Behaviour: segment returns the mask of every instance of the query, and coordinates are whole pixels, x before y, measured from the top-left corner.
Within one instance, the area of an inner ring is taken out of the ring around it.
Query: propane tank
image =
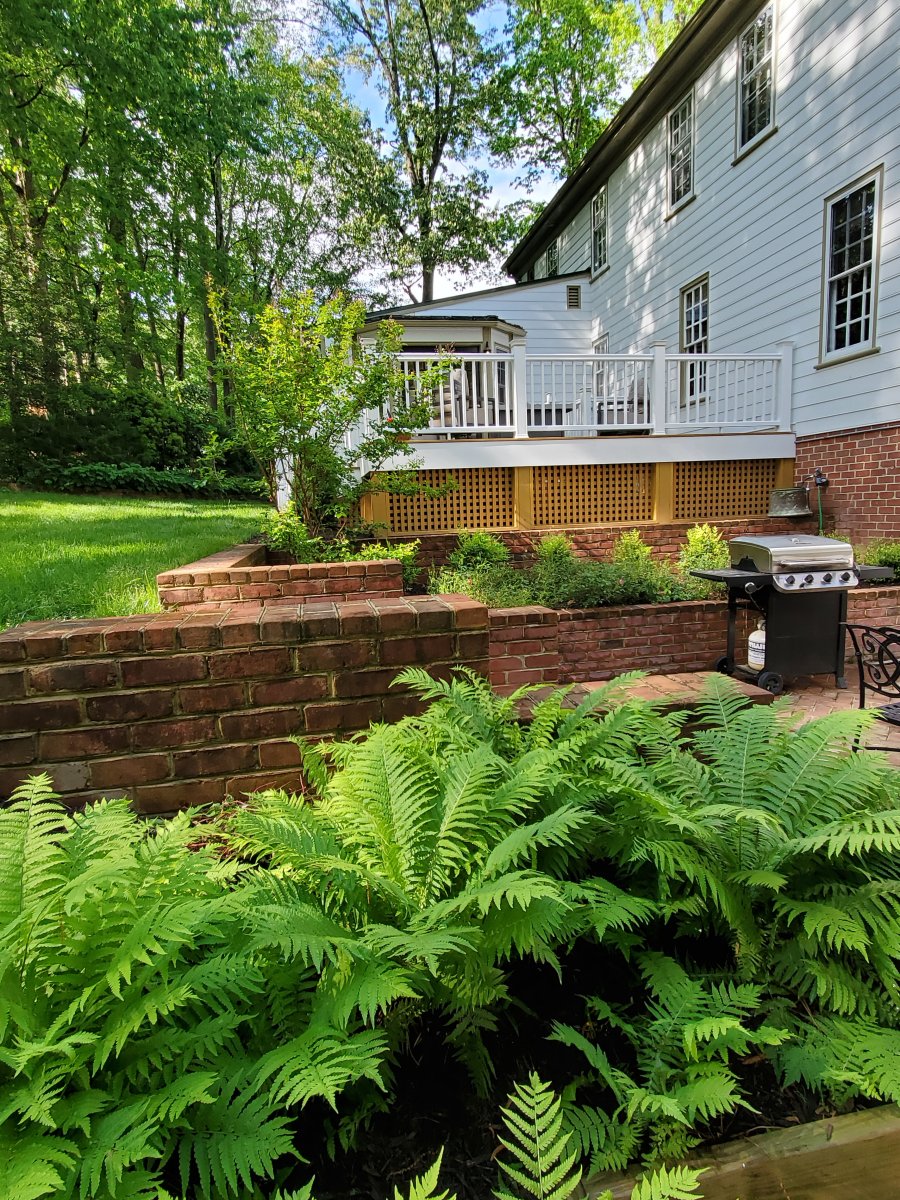
[[[760,619],[757,629],[750,636],[748,640],[748,666],[761,671],[765,666],[766,642],[765,621]]]

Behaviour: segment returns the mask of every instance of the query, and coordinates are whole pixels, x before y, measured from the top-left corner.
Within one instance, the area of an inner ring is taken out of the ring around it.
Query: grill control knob
[[[833,577],[832,573],[828,572],[823,575],[822,582],[825,583],[829,583],[832,581]]]
[[[805,584],[810,584],[814,582],[814,576],[811,574],[807,574],[804,579]]]
[[[851,573],[848,571],[846,571],[841,574],[840,578],[842,582],[848,582],[851,578]]]
[[[795,582],[795,578],[793,575],[789,575],[785,578],[784,583],[788,586],[792,586]]]

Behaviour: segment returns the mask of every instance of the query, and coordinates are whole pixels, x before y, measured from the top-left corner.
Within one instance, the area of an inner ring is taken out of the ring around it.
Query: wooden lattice
[[[388,497],[389,527],[394,534],[412,534],[445,531],[512,528],[514,521],[513,468],[492,468],[449,470],[438,469],[419,471],[417,475],[421,481],[434,487],[443,487],[452,477],[457,487],[440,497],[392,495]]]
[[[770,493],[776,485],[776,475],[778,464],[776,460],[757,460],[745,461],[732,460],[726,461],[678,463],[674,467],[674,520],[710,520],[765,516],[768,511]]]
[[[632,463],[545,466],[533,467],[533,502],[535,527],[567,527],[577,525],[613,524],[653,520],[654,465]]]

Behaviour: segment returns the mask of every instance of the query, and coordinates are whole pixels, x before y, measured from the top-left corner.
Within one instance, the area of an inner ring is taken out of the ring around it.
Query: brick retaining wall
[[[282,599],[298,603],[307,598],[337,602],[358,599],[394,598],[403,596],[402,566],[397,560],[281,565],[268,562],[266,546],[250,543],[235,546],[156,577],[161,603],[168,609],[216,612],[227,606],[270,604]]]
[[[533,558],[535,547],[544,537],[564,533],[573,542],[575,554],[582,557],[609,558],[616,539],[623,533],[637,528],[646,542],[663,558],[675,559],[686,539],[686,532],[697,522],[686,521],[670,524],[653,523],[547,529],[491,531],[510,548],[514,561],[526,561]],[[770,536],[786,533],[816,533],[816,521],[810,518],[769,518],[713,522],[726,540],[732,537],[756,535]],[[431,566],[444,565],[450,552],[456,547],[456,534],[417,535],[421,544],[417,557],[421,564]]]
[[[487,608],[465,597],[430,597],[283,608],[238,606],[215,614],[196,613],[30,624],[0,634],[0,796],[7,796],[26,775],[48,771],[57,790],[81,803],[107,795],[128,795],[144,813],[165,812],[269,786],[297,787],[299,755],[290,734],[324,736],[365,727],[372,721],[397,719],[413,708],[414,698],[389,687],[400,669],[416,663],[445,676],[456,663],[487,672],[488,649]]]
[[[528,683],[579,682],[611,678],[628,670],[642,669],[657,674],[708,670],[726,649],[727,609],[723,600],[650,605],[614,606],[595,609],[556,611],[535,606],[491,611],[491,683],[506,689]],[[862,623],[897,626],[900,621],[900,587],[863,588],[848,595],[848,619]],[[743,647],[755,622],[750,612],[739,612],[737,632],[738,645]]]

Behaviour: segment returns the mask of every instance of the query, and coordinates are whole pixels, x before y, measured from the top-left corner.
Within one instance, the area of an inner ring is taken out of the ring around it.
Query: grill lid
[[[732,567],[775,573],[802,569],[852,568],[854,564],[853,548],[849,543],[813,535],[787,535],[733,538],[729,543]]]

